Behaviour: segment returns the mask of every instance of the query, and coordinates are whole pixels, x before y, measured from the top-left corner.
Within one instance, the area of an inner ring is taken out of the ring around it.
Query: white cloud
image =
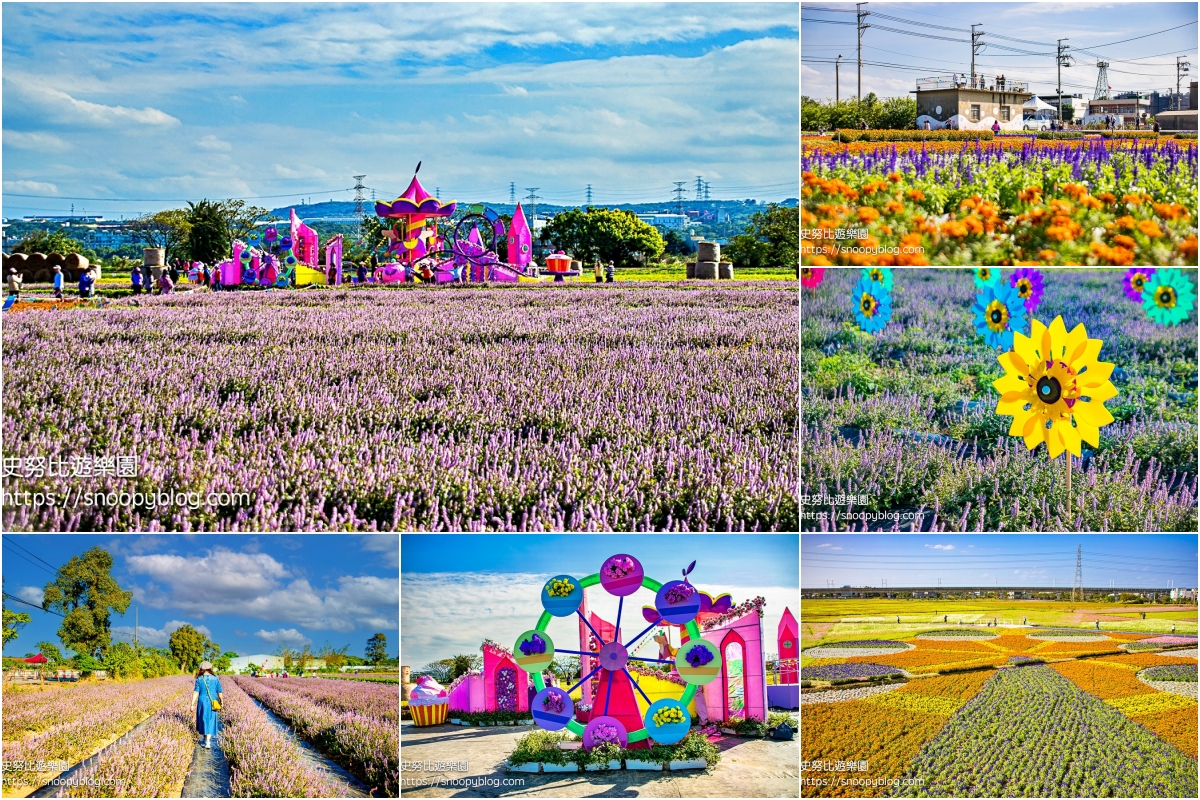
[[[47,100],[49,104],[57,106],[78,120],[107,125],[125,125],[129,124],[172,127],[182,125],[179,119],[158,109],[150,107],[139,109],[122,106],[112,106],[79,99],[64,91],[46,86],[36,87]]]
[[[337,579],[337,588],[314,589],[306,579],[298,578],[285,583],[283,579],[296,577],[289,569],[266,553],[236,553],[218,546],[204,556],[153,555],[129,557],[126,564],[132,573],[148,575],[152,580],[145,586],[135,586],[134,591],[139,600],[157,608],[177,608],[197,615],[226,614],[245,616],[277,622],[290,622],[306,628],[348,632],[364,627],[397,627],[398,588],[397,581],[371,576],[343,576]]]
[[[824,544],[817,545],[817,549],[822,548],[831,547],[832,545],[828,543],[824,543]]]
[[[160,630],[147,626],[138,626],[136,630],[139,643],[156,647],[168,647],[170,635],[178,629],[188,624],[207,638],[211,639],[212,635],[210,629],[204,625],[191,623],[179,620],[170,620]],[[114,626],[111,630],[113,640],[134,642],[135,626]]]
[[[26,602],[40,607],[44,599],[44,592],[41,588],[30,586],[25,586],[16,590],[15,595]]]
[[[70,145],[59,137],[51,133],[31,132],[22,132],[10,130],[3,130],[3,141],[6,146],[40,152],[58,152],[70,149]]]
[[[503,83],[499,83],[498,85],[505,94],[512,96],[526,96],[530,93],[523,87],[518,85],[511,85]]]
[[[240,637],[243,637],[247,635],[247,632],[235,629],[234,634]]]
[[[522,573],[407,573],[401,575],[403,632],[400,648],[404,662],[415,667],[459,653],[476,653],[485,636],[510,647],[520,634],[532,628],[543,611],[539,598],[542,585],[551,576]],[[767,601],[762,630],[768,652],[773,651],[776,631],[785,606],[796,616],[799,609],[798,588],[718,586],[695,582],[696,587],[714,596],[730,592],[735,605],[761,594]],[[642,588],[624,601],[621,624],[623,636],[630,638],[647,627],[641,613],[642,606],[653,606],[654,594]],[[552,620],[547,632],[561,648],[577,649],[578,618]],[[616,621],[619,599],[601,591],[587,590],[589,609],[611,623]]]
[[[953,550],[955,545],[932,545],[926,544],[925,547],[937,550]]]
[[[282,644],[292,647],[301,647],[312,643],[312,640],[293,628],[272,631],[260,630],[254,634],[269,644]]]
[[[364,552],[381,553],[384,565],[399,568],[399,534],[363,534],[361,548]]]
[[[18,193],[47,194],[58,194],[58,186],[52,183],[27,180],[13,180],[9,181],[3,181],[3,188],[7,191]]]

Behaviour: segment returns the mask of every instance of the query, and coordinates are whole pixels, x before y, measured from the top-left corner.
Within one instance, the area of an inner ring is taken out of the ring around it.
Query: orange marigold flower
[[[894,183],[901,181],[904,177],[898,173],[891,173],[887,176],[888,180]]]
[[[963,200],[960,204],[960,208],[973,209],[977,207],[982,202],[982,198],[978,195],[974,195]]]
[[[828,260],[825,256],[817,255],[810,259],[809,264],[811,266],[832,266],[832,262]]]
[[[1185,239],[1179,246],[1180,253],[1186,257],[1188,257],[1194,261],[1197,256],[1197,235],[1192,235]]]
[[[1062,200],[1056,199],[1049,202],[1050,209],[1057,214],[1064,214],[1068,215],[1072,213],[1073,208],[1070,202]]]
[[[803,172],[802,175],[803,183],[806,185],[816,183],[821,179],[813,172],[809,171],[807,172]]]
[[[908,246],[913,247],[921,245],[921,235],[918,233],[910,233],[901,237],[900,244],[904,246]]]
[[[1087,193],[1087,187],[1079,184],[1066,184],[1062,186],[1062,191],[1070,197],[1077,198]]]
[[[1122,247],[1109,247],[1100,242],[1092,242],[1090,246],[1091,251],[1099,257],[1107,261],[1110,265],[1119,266],[1131,265],[1135,254],[1130,250]]]
[[[1018,195],[1019,199],[1026,202],[1035,202],[1039,200],[1042,189],[1036,186],[1030,186],[1019,192]]]
[[[1129,203],[1135,205],[1139,205],[1141,202],[1141,197],[1138,195],[1124,194],[1122,198],[1122,202]]]
[[[1138,230],[1148,237],[1153,238],[1158,238],[1164,235],[1156,222],[1152,220],[1142,220],[1137,223]]]
[[[893,235],[893,230],[890,225],[884,225],[880,226],[880,231],[885,235],[889,236]]]
[[[1078,201],[1087,208],[1098,209],[1102,208],[1103,204],[1100,200],[1089,195],[1084,195]]]
[[[860,220],[868,223],[876,219],[880,216],[879,211],[871,207],[864,206],[859,208],[857,212],[857,215]]]
[[[1136,225],[1131,215],[1125,215],[1115,219],[1113,223],[1117,228],[1132,228]]]
[[[1046,235],[1050,238],[1060,242],[1073,240],[1074,236],[1070,229],[1062,226],[1051,226],[1046,229]]]
[[[979,235],[984,232],[984,226],[982,222],[979,218],[972,214],[967,216],[963,221],[972,234]]]
[[[1058,255],[1054,250],[1044,249],[1038,253],[1038,259],[1042,261],[1054,261]]]
[[[925,200],[925,196],[920,190],[913,189],[908,192],[907,195],[909,198],[915,202],[921,202]]]
[[[1131,249],[1136,248],[1136,241],[1129,236],[1121,234],[1113,237],[1113,240],[1117,245]]]
[[[1041,207],[1037,207],[1030,211],[1028,217],[1034,224],[1040,225],[1047,212],[1045,208]]]
[[[1098,195],[1097,196],[1100,200],[1107,204],[1112,204],[1116,202],[1115,196],[1111,193],[1106,192]]]
[[[1166,204],[1154,203],[1153,206],[1157,215],[1166,220],[1173,220],[1180,217],[1187,217],[1188,213],[1185,207],[1176,203]]]
[[[964,238],[968,233],[967,225],[963,222],[955,220],[950,220],[942,225],[942,232],[954,238]]]
[[[904,205],[901,203],[893,200],[888,202],[884,207],[885,212],[889,214],[899,213],[904,210]]]

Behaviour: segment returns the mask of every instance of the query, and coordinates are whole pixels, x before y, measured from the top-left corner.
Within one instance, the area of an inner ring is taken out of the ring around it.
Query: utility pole
[[[1058,39],[1056,60],[1058,68],[1058,84],[1057,88],[1058,100],[1058,118],[1061,125],[1062,119],[1062,105],[1061,68],[1064,66],[1071,67],[1071,56],[1066,53],[1070,46],[1063,45],[1063,41],[1069,41],[1069,39]]]
[[[1176,93],[1176,110],[1182,110],[1182,96],[1180,93],[1180,84],[1182,75],[1188,72],[1189,63],[1181,57],[1177,57],[1177,70]]]
[[[135,604],[135,652],[137,651],[138,645],[138,606],[139,605]]]
[[[1079,597],[1080,601],[1084,600],[1084,546],[1080,545],[1075,547],[1075,581],[1070,588],[1070,600],[1075,601],[1075,590],[1079,589]]]
[[[856,3],[857,11],[858,73],[858,100],[861,104],[862,96],[862,35],[864,30],[871,27],[863,22],[870,13],[862,10],[862,6],[866,3]]]
[[[364,216],[365,187],[362,182],[366,175],[357,175],[353,176],[356,182],[355,188],[354,209],[354,215],[359,217]]]
[[[843,55],[839,54],[835,62],[835,106],[840,102],[840,76],[839,71],[840,65],[840,61],[843,57]]]
[[[976,86],[975,57],[984,45],[980,40],[985,33],[981,31],[976,34],[975,27],[982,27],[982,23],[979,23],[971,25],[971,46],[972,50],[971,61],[971,84],[972,89]]]

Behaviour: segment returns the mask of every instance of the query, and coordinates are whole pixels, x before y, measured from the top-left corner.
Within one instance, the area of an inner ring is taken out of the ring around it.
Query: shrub
[[[1172,136],[1177,140],[1189,140],[1193,141],[1197,140],[1198,134],[1196,133],[1176,133]]]
[[[509,763],[514,766],[534,762],[549,763],[559,765],[566,765],[568,753],[559,749],[558,743],[570,739],[570,734],[564,731],[555,731],[535,730],[518,739],[516,747],[509,757]]]
[[[1158,138],[1159,134],[1152,131],[1137,130],[1139,131],[1105,131],[1100,134],[1104,139],[1151,139]]]
[[[872,130],[838,129],[834,138],[843,142],[893,142],[926,141],[957,141],[972,142],[977,140],[990,141],[995,137],[991,130],[978,131],[925,130]]]

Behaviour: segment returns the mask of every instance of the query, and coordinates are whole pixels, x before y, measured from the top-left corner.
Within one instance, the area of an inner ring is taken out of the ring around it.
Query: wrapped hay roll
[[[697,279],[717,279],[718,275],[719,262],[711,261],[697,260],[695,267],[695,273],[694,277]]]
[[[720,262],[720,246],[717,242],[700,241],[697,245],[697,262],[705,261],[708,262]]]
[[[719,262],[718,277],[721,279],[733,279],[733,266],[731,262]]]
[[[695,279],[695,272],[696,262],[686,262],[686,279]]]

